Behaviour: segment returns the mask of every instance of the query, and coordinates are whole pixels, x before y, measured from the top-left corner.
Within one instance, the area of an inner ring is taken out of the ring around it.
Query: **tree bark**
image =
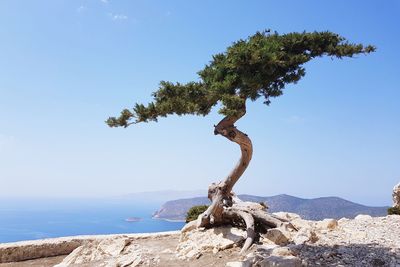
[[[224,222],[223,215],[224,207],[231,207],[233,203],[232,200],[232,189],[233,187],[245,171],[252,157],[253,150],[251,140],[247,135],[236,128],[234,124],[239,119],[244,116],[246,112],[244,107],[239,115],[234,117],[230,116],[227,116],[223,119],[215,126],[214,133],[216,135],[221,135],[229,140],[238,144],[241,150],[241,158],[235,167],[227,177],[226,179],[218,183],[219,184],[214,183],[209,186],[208,197],[212,202],[208,209],[199,217],[197,226],[200,227],[212,224]]]
[[[238,120],[245,115],[246,111],[245,106],[237,116],[227,116],[220,121],[215,127],[214,132],[215,135],[221,135],[229,140],[238,144],[241,150],[241,156],[239,161],[235,167],[226,178],[218,183],[213,183],[209,186],[208,197],[211,201],[211,204],[205,212],[199,215],[198,219],[187,224],[182,230],[182,232],[190,231],[196,228],[203,227],[211,227],[212,225],[229,224],[235,225],[240,220],[239,226],[245,225],[247,236],[241,251],[242,254],[251,246],[256,236],[255,227],[256,223],[263,230],[281,226],[288,221],[272,215],[267,214],[264,209],[260,204],[242,202],[233,198],[232,189],[247,168],[252,157],[253,148],[251,140],[247,135],[236,128],[234,124]]]

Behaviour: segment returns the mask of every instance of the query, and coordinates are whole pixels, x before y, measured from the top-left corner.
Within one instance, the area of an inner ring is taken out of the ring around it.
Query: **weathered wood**
[[[245,211],[229,208],[224,210],[224,217],[231,218],[242,218],[246,226],[246,230],[247,234],[245,242],[242,248],[240,253],[242,254],[247,251],[247,250],[252,244],[256,235],[255,230],[255,224],[254,219],[252,215]]]
[[[245,105],[238,116],[227,116],[216,125],[214,130],[214,134],[221,135],[229,140],[238,144],[241,150],[241,156],[239,161],[235,167],[223,182],[222,181],[217,184],[214,183],[209,186],[208,196],[212,203],[204,213],[200,215],[197,221],[197,226],[200,227],[222,222],[223,220],[223,208],[232,206],[232,194],[231,192],[233,187],[245,171],[252,157],[253,150],[251,140],[247,135],[236,128],[234,123],[246,114]]]

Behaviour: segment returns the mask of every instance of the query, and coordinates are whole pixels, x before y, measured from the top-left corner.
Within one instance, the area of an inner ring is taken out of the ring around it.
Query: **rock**
[[[175,253],[170,249],[163,249],[165,250],[161,251],[162,252],[160,253],[169,254]]]
[[[276,245],[277,244],[264,244],[262,245],[258,245],[257,247],[257,251],[266,251],[270,252],[274,249],[280,246]]]
[[[182,233],[180,241],[177,248],[177,256],[181,259],[189,259],[197,257],[200,254],[211,251],[216,253],[220,250],[222,250],[233,247],[235,245],[242,242],[246,236],[246,232],[240,229],[228,226],[219,227],[208,229],[198,229],[191,231]]]
[[[299,258],[292,256],[283,257],[277,256],[273,256],[273,255],[266,258],[259,262],[258,261],[256,266],[263,267],[301,267],[302,265],[301,261]]]
[[[294,235],[293,239],[293,243],[297,245],[306,243],[307,242],[315,243],[319,239],[314,230],[306,228],[302,228]]]
[[[350,219],[344,217],[338,220],[338,224],[343,224],[350,221]]]
[[[40,240],[24,241],[12,243],[6,243],[0,244],[0,263],[13,262],[23,261],[27,260],[40,258],[51,257],[61,255],[67,255],[80,246],[85,242],[85,238],[79,237],[67,237],[55,238]]]
[[[354,219],[356,220],[363,221],[368,221],[372,220],[372,217],[369,215],[359,214],[361,215],[357,215]]]
[[[246,260],[247,261],[239,261],[231,262],[227,262],[226,267],[251,267],[252,265],[252,263],[251,262]]]
[[[393,207],[399,207],[400,209],[400,183],[396,185],[393,189],[392,198],[393,196]]]
[[[287,247],[277,247],[272,250],[271,255],[276,256],[293,256],[293,252]]]
[[[38,259],[44,259],[48,257],[63,256],[67,255],[74,251],[75,249],[88,242],[93,241],[97,241],[124,236],[134,240],[141,239],[164,238],[172,237],[175,238],[181,233],[178,231],[168,231],[170,232],[148,233],[132,234],[94,235],[89,235],[65,237],[53,238],[39,240],[21,241],[17,242],[0,244],[0,263],[14,262]]]
[[[296,218],[289,222],[295,227],[295,228],[299,230],[304,228],[307,229],[312,229],[314,226],[314,222],[306,220],[300,218]]]
[[[276,213],[271,213],[274,215],[281,218],[285,219],[289,221],[291,221],[295,219],[300,219],[300,215],[294,213],[286,212],[274,212]]]
[[[319,221],[316,223],[316,227],[320,229],[327,230],[331,230],[335,229],[338,225],[338,224],[337,220],[333,219],[324,219],[323,221]]]
[[[275,245],[256,245],[256,251],[246,256],[246,261],[251,263],[250,267],[251,266],[263,267],[268,266],[294,267],[301,266],[301,261],[297,258],[289,247],[282,247]]]
[[[132,244],[130,238],[120,237],[109,238],[99,241],[90,241],[76,249],[70,254],[59,264],[54,267],[76,266],[90,263],[100,267],[135,266],[139,265],[142,261],[141,255],[142,251],[139,245]]]
[[[277,228],[271,228],[273,229],[269,229],[266,234],[263,235],[263,237],[269,240],[278,245],[285,245],[289,243],[289,239],[290,237],[287,232],[281,229]]]

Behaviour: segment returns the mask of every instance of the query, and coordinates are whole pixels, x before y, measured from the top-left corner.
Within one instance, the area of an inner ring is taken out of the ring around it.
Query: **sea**
[[[183,228],[184,222],[174,222],[157,219],[152,219],[152,214],[160,207],[161,203],[152,203],[122,200],[123,199],[58,199],[14,199],[0,198],[0,243],[28,240],[33,240],[66,236],[85,235],[114,234],[159,232],[177,230]],[[131,222],[127,218],[140,218],[140,220]]]

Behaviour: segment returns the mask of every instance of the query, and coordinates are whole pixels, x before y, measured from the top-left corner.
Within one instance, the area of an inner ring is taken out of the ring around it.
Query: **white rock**
[[[346,223],[350,221],[350,219],[344,217],[338,220],[338,224],[342,224]]]
[[[372,218],[370,215],[359,214],[361,215],[357,215],[355,218],[355,220],[365,221],[369,221],[373,219]]]
[[[270,256],[257,263],[259,267],[300,267],[302,266],[301,261],[299,258],[292,256],[283,257],[277,256]]]
[[[276,256],[293,256],[293,252],[287,247],[277,247],[272,250],[271,255]]]
[[[234,262],[228,262],[226,263],[226,267],[251,267],[251,265],[252,265],[250,261],[238,261]]]
[[[246,232],[240,229],[228,226],[220,227],[202,230],[200,229],[182,233],[181,239],[178,245],[177,250],[177,256],[182,259],[188,259],[196,257],[200,253],[223,250],[232,247],[236,244],[240,243],[244,240],[246,236]]]
[[[301,228],[294,236],[293,239],[293,243],[297,245],[306,243],[307,242],[315,243],[318,239],[318,237],[314,231],[315,230],[305,228]]]
[[[314,227],[314,222],[312,221],[305,220],[300,218],[296,218],[289,222],[297,229],[304,229],[302,228],[310,229]]]
[[[300,215],[294,213],[286,212],[274,212],[276,213],[271,213],[274,215],[287,220],[291,221],[295,219],[299,219],[301,218]]]
[[[319,221],[316,223],[316,227],[320,229],[323,229],[332,230],[336,228],[337,228],[338,224],[337,220],[333,219],[324,219],[323,221]]]
[[[257,250],[264,251],[271,251],[276,248],[280,246],[277,245],[275,244],[262,244],[264,245],[259,245],[257,246]]]
[[[120,237],[115,238],[107,238],[100,241],[89,241],[76,249],[70,254],[59,264],[55,266],[58,267],[73,266],[91,263],[91,264],[95,263],[98,267],[127,266],[136,266],[141,263],[141,250],[139,246],[131,244],[130,238]]]
[[[269,240],[278,245],[286,245],[289,241],[290,236],[288,236],[287,232],[286,234],[284,230],[276,228],[271,228],[273,229],[269,229],[266,234],[263,235],[264,238]]]
[[[170,249],[163,249],[165,250],[161,251],[161,253],[168,254],[175,253]]]

